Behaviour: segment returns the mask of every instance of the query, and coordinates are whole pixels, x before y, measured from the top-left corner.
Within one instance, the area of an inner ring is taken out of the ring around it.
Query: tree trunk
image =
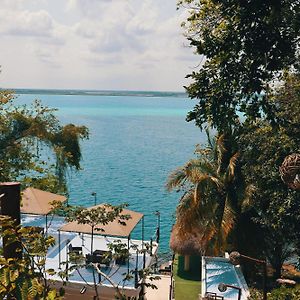
[[[274,274],[274,278],[276,279],[281,278],[281,273],[282,265],[280,264],[275,264],[277,265],[273,266],[275,270]]]
[[[1,214],[8,216],[14,221],[16,226],[20,225],[20,197],[21,199],[20,190],[20,183],[16,182],[6,182],[4,183],[0,183],[0,197],[1,195],[0,202]],[[21,249],[22,249],[20,242],[9,243],[7,237],[3,237],[3,254],[6,259],[11,258],[22,258],[22,253]]]
[[[185,255],[184,258],[184,271],[189,271],[190,269],[190,256],[189,255]]]

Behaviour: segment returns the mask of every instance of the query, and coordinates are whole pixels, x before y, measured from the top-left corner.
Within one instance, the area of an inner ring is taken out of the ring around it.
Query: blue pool
[[[228,284],[240,288],[242,293],[241,300],[247,300],[249,296],[249,290],[243,275],[239,266],[235,266],[231,264],[227,258],[215,257],[202,257],[202,297],[207,293],[215,293],[219,296],[223,296],[227,300],[238,300],[238,289],[229,288],[224,292],[220,292],[218,289],[218,285],[221,283]]]

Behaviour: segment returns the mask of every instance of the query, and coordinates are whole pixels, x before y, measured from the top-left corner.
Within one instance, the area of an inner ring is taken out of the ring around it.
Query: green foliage
[[[286,156],[292,153],[299,152],[299,143],[300,135],[299,126],[300,104],[299,84],[300,80],[296,75],[289,75],[286,82],[282,86],[273,96],[272,100],[280,110],[278,114],[286,121],[276,128],[272,128],[265,120],[258,121],[254,124],[248,124],[244,127],[239,139],[240,148],[242,155],[242,160],[243,172],[246,178],[247,182],[254,184],[256,187],[253,204],[257,213],[256,222],[261,227],[261,231],[264,236],[262,243],[258,244],[257,250],[265,255],[276,271],[275,277],[279,277],[282,264],[289,257],[297,251],[299,254],[300,238],[299,232],[300,212],[300,194],[292,190],[280,179],[279,168]]]
[[[233,235],[236,226],[239,222],[245,211],[249,210],[249,198],[252,193],[252,185],[245,186],[243,178],[240,171],[239,160],[239,154],[236,150],[236,142],[232,135],[222,135],[212,138],[208,135],[208,142],[206,147],[197,147],[196,152],[197,158],[188,161],[184,166],[179,168],[170,174],[166,187],[170,190],[178,189],[183,191],[184,193],[177,208],[176,220],[180,235],[184,236],[186,232],[197,232],[198,240],[201,241],[203,253],[211,255],[223,253],[227,249],[229,237]],[[231,237],[231,242],[235,243],[235,239]]]
[[[271,100],[275,103],[278,108],[278,115],[280,119],[284,120],[283,126],[287,136],[292,137],[295,143],[300,144],[300,126],[299,128],[300,120],[300,75],[293,73],[284,73],[284,79],[283,84],[276,89]]]
[[[245,191],[248,186],[253,187],[246,203],[251,210],[244,211],[244,205],[232,207],[236,209],[232,219],[236,225],[233,234],[225,236],[225,240],[232,242],[242,253],[257,257],[265,256],[275,270],[275,278],[279,278],[283,261],[300,251],[300,193],[288,188],[280,179],[279,168],[286,156],[292,153],[299,153],[300,135],[300,90],[299,61],[300,5],[298,0],[271,1],[249,0],[245,1],[233,0],[181,0],[178,5],[188,8],[189,17],[183,25],[186,30],[186,35],[190,43],[203,58],[200,70],[187,76],[193,81],[186,89],[190,97],[199,101],[187,117],[188,122],[192,120],[202,129],[204,126],[217,128],[217,136],[223,133],[228,136],[235,129],[239,165],[243,181],[237,183],[237,190]],[[216,195],[218,189],[217,176],[212,180],[212,173],[208,173],[214,185],[198,185],[201,192],[214,197],[218,203],[222,203]],[[187,182],[187,166],[173,177],[173,187],[177,187]],[[218,214],[213,207],[202,205],[202,210],[212,213],[211,219]],[[189,189],[182,199],[180,205],[188,203]],[[190,188],[195,190],[194,196],[198,194],[194,177]],[[201,220],[194,212],[193,218]],[[203,166],[199,174],[203,174]]]
[[[69,124],[62,127],[54,114],[55,110],[46,107],[36,100],[31,106],[19,105],[12,92],[0,90],[0,181],[13,181],[18,180],[25,184],[40,188],[45,188],[54,192],[66,191],[65,178],[66,172],[68,168],[78,170],[80,169],[80,164],[81,154],[79,140],[88,138],[88,131],[86,127]],[[48,159],[42,159],[42,152],[44,157],[47,153]]]
[[[121,240],[116,240],[112,243],[110,243],[107,245],[109,250],[113,253],[112,257],[115,259],[123,260],[125,261],[129,258],[130,254],[128,249],[128,245],[124,243],[121,242]]]
[[[300,287],[290,288],[283,286],[281,288],[275,289],[268,295],[268,299],[273,300],[295,300],[300,299]]]
[[[187,116],[188,121],[194,120],[200,128],[206,123],[222,132],[233,126],[238,126],[239,111],[245,115],[246,119],[252,121],[264,115],[272,121],[276,121],[278,116],[274,116],[276,109],[267,99],[271,84],[281,79],[283,70],[297,68],[299,40],[299,0],[270,1],[252,0],[246,1],[232,0],[228,1],[220,0],[184,0],[179,2],[179,6],[188,7],[189,16],[183,25],[186,30],[186,34],[191,46],[195,47],[197,53],[204,56],[204,62],[201,66],[199,71],[188,75],[193,81],[186,89],[190,97],[199,101],[193,110]]]
[[[268,300],[296,300],[300,299],[300,288],[299,286],[293,287],[295,288],[290,288],[284,286],[275,289],[268,293]],[[260,291],[253,289],[251,291],[251,295],[249,298],[249,300],[260,300],[264,298],[262,298],[262,294]]]
[[[54,245],[55,241],[53,237],[50,236],[46,237],[33,227],[27,227],[15,226],[15,223],[9,217],[1,216],[0,219],[0,237],[5,238],[8,245],[17,242],[21,245],[22,253],[21,258],[0,258],[0,298],[3,299],[7,297],[10,299],[27,300],[32,299],[57,300],[61,299],[60,295],[53,289],[49,285],[48,280],[45,276],[46,272],[49,275],[54,274],[53,270],[46,270],[45,267],[46,254],[49,248]]]

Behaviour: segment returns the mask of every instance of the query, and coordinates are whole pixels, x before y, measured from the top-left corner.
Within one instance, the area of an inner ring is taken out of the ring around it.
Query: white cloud
[[[18,35],[25,36],[23,35],[32,36],[50,36],[53,29],[53,20],[46,11],[30,12],[26,10],[24,11],[2,10],[0,12],[0,30],[2,34],[13,35]]]
[[[61,0],[14,0],[0,0],[3,8],[0,12],[0,34],[3,45],[0,49],[0,63],[3,67],[3,72],[0,76],[1,81],[8,86],[48,87],[71,88],[135,89],[180,90],[186,73],[190,72],[190,67],[196,67],[201,58],[193,56],[192,50],[183,46],[185,42],[180,25],[185,15],[177,12],[174,0],[120,0],[70,0],[62,2]],[[10,70],[16,69],[17,66],[29,70],[27,77],[11,76]],[[23,49],[27,51],[16,59],[14,51],[9,49]],[[54,69],[60,69],[55,76]],[[39,78],[35,77],[38,72]]]
[[[156,30],[157,21],[159,14],[158,8],[153,6],[151,1],[147,0],[142,2],[142,6],[141,7],[133,16],[129,21],[126,26],[129,31],[137,35],[138,36],[144,35],[148,35],[155,32]]]

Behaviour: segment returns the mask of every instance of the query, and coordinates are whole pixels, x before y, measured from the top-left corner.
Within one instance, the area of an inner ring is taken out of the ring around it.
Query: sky
[[[187,84],[185,76],[198,68],[200,57],[194,54],[194,49],[190,48],[180,25],[185,19],[188,13],[184,10],[176,10],[176,0],[0,0],[0,36],[1,40],[0,55],[1,72],[0,77],[0,88],[34,88],[67,89],[124,90],[173,91],[183,91],[183,85]]]

